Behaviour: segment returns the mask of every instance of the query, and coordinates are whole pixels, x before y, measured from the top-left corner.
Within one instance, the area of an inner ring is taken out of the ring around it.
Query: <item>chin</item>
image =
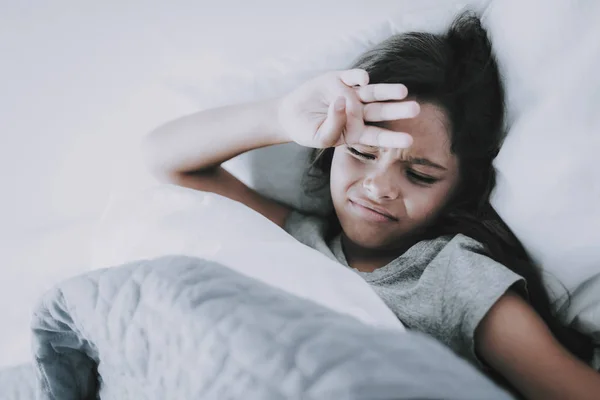
[[[346,230],[344,230],[346,236],[354,243],[359,246],[366,249],[381,249],[386,248],[393,244],[396,240],[391,239],[389,235],[383,235],[382,232],[375,232],[371,230],[364,229],[360,229],[360,231],[350,229]]]

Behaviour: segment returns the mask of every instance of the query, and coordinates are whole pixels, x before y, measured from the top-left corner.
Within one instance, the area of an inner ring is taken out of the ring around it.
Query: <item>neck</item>
[[[377,269],[383,267],[406,252],[414,243],[405,242],[393,248],[385,249],[372,249],[363,247],[353,242],[342,232],[342,248],[347,261],[350,267],[354,268],[362,272],[372,272]]]

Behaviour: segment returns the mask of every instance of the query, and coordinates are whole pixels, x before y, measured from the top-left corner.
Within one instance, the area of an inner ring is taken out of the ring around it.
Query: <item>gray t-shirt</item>
[[[516,283],[525,291],[525,282],[523,278],[485,255],[483,246],[478,242],[466,236],[459,234],[453,237],[448,236],[417,243],[402,255],[385,266],[370,272],[355,271],[363,277],[396,315],[407,327],[429,334],[449,347],[462,357],[479,365],[474,346],[474,333],[481,320],[500,297]],[[341,236],[337,236],[327,243],[324,238],[327,226],[326,220],[318,217],[309,216],[293,211],[288,218],[284,228],[291,235],[304,244],[349,267],[342,249]]]

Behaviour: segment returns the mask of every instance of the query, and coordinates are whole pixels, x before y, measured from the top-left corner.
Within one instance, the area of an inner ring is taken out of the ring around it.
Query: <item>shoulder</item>
[[[463,255],[468,255],[472,254],[487,257],[486,255],[485,246],[476,240],[462,234],[456,234],[454,235],[449,235],[441,236],[428,240],[420,242],[418,245],[425,250],[429,254],[431,262],[442,263],[450,263],[452,259],[455,261]]]
[[[489,255],[484,244],[470,237],[463,234],[456,234],[456,235],[440,237],[437,240],[444,244],[443,248],[439,253],[450,262],[458,263],[462,260],[478,260],[479,262],[501,265],[492,259]]]
[[[484,245],[480,242],[468,236],[461,234],[455,234],[457,235],[445,237],[438,239],[441,243],[445,243],[443,247],[432,262],[432,266],[434,265],[443,270],[446,277],[453,277],[452,281],[458,285],[474,287],[482,285],[488,285],[493,282],[501,283],[523,281],[523,277],[513,271],[513,269],[498,262],[490,257]]]
[[[320,227],[318,228],[326,227],[327,223],[327,219],[321,216],[305,213],[298,210],[292,210],[288,215],[283,226],[284,230],[289,233],[293,235],[296,231],[309,228],[310,227]]]
[[[486,254],[485,246],[480,242],[470,237],[463,234],[457,234],[448,239],[448,246],[449,250],[460,252],[469,252],[484,255]]]
[[[459,234],[450,238],[436,259],[428,267],[436,277],[437,288],[439,295],[437,299],[440,305],[439,326],[444,341],[457,351],[473,361],[477,360],[474,344],[475,331],[484,317],[495,303],[511,289],[526,295],[527,291],[525,279],[511,269],[488,256],[484,245],[470,237]]]
[[[425,244],[430,247],[437,249],[438,253],[444,252],[445,253],[465,251],[485,254],[485,246],[477,240],[463,234],[455,234],[451,235],[440,236],[420,242],[421,244]]]
[[[293,210],[288,215],[283,227],[285,231],[299,241],[312,247],[314,247],[314,242],[323,240],[328,227],[328,223],[326,218],[319,216],[303,213],[297,210]]]

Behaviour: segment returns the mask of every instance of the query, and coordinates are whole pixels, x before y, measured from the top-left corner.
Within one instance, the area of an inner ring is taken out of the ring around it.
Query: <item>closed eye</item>
[[[351,147],[348,147],[349,152],[355,156],[366,160],[373,160],[376,158],[375,156],[371,154],[365,153],[360,152],[355,149]]]
[[[437,182],[439,179],[421,174],[409,169],[407,169],[406,172],[407,175],[410,180],[417,184],[425,186],[431,185]]]

